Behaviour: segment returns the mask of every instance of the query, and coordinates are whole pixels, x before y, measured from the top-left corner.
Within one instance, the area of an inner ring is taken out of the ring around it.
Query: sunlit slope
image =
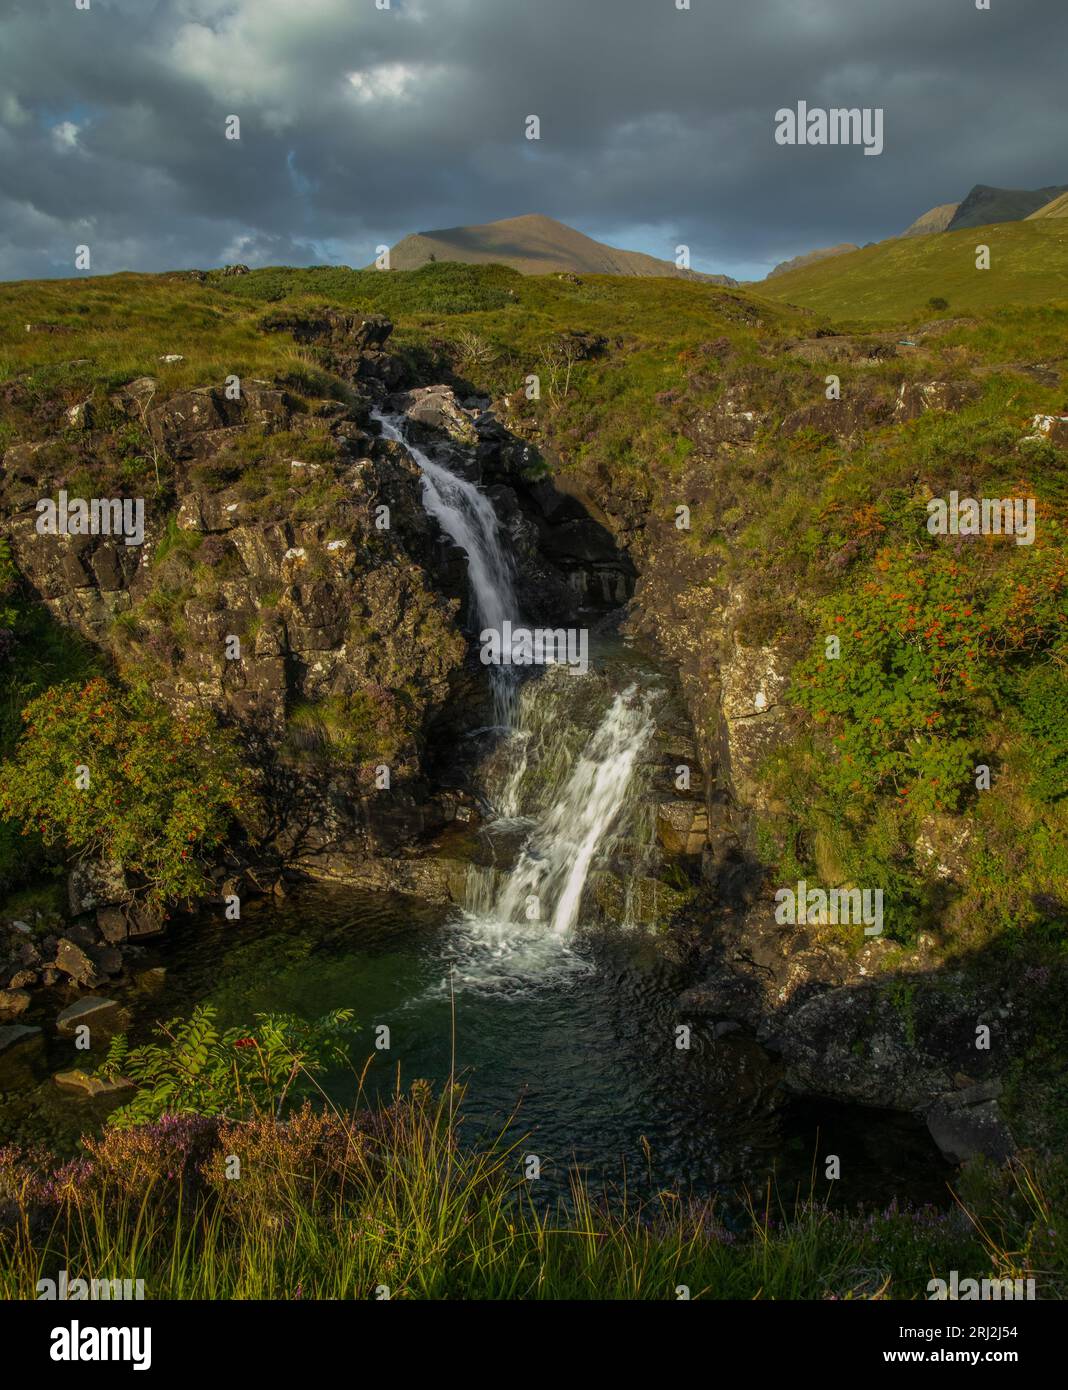
[[[931,235],[895,239],[773,277],[760,285],[761,294],[838,318],[872,321],[900,321],[931,314],[930,299],[946,299],[950,312],[973,312],[1010,304],[1032,305],[1068,299],[1068,223],[1056,217]],[[990,270],[976,270],[976,247],[984,244],[990,247]]]

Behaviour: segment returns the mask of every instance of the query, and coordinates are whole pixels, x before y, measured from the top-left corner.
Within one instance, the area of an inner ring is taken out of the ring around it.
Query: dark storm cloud
[[[97,0],[84,12],[71,0],[4,0],[0,13],[0,276],[69,274],[76,244],[91,246],[94,271],[218,264],[371,260],[376,246],[412,231],[540,211],[597,236],[667,257],[684,241],[700,267],[758,273],[763,265],[817,245],[882,238],[931,206],[962,197],[975,181],[1021,187],[1068,181],[1063,54],[1068,46],[1068,9],[1063,0],[992,0],[989,13],[970,0],[692,0],[688,12],[669,0],[395,0],[387,11],[366,0]],[[773,141],[774,113],[803,99],[812,105],[884,108],[885,152],[869,159],[858,148],[782,148]],[[224,140],[224,121],[232,113],[241,119],[241,141]],[[540,143],[522,138],[527,115],[542,119]]]

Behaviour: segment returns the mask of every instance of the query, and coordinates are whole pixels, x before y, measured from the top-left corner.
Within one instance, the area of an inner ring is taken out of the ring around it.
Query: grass
[[[537,1184],[523,1178],[524,1143],[510,1131],[469,1143],[464,1134],[461,1093],[454,1087],[436,1099],[419,1083],[395,1103],[346,1115],[303,1108],[284,1124],[263,1116],[244,1123],[178,1117],[84,1141],[85,1155],[55,1170],[42,1160],[0,1150],[0,1298],[32,1298],[38,1281],[66,1268],[72,1277],[141,1279],[149,1299],[680,1299],[923,1299],[933,1277],[1036,1278],[1039,1297],[1062,1297],[1066,1289],[1062,1231],[1063,1172],[1020,1164],[1002,1172],[976,1168],[964,1180],[971,1194],[943,1213],[932,1209],[839,1213],[810,1193],[781,1200],[771,1187],[729,1208],[664,1191],[641,1203],[625,1192],[599,1193],[574,1175],[568,1200],[537,1201]]]
[[[1012,304],[1038,307],[1068,298],[1068,226],[1062,218],[1035,222],[1024,221],[925,236],[893,239],[786,273],[760,284],[759,293],[844,321],[907,323],[949,315],[984,313]],[[976,270],[976,246],[990,247],[991,268]],[[934,310],[928,304],[932,298],[947,300],[948,309]]]

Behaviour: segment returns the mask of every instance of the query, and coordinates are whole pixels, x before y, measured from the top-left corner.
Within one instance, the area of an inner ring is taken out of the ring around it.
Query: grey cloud
[[[70,274],[74,245],[90,242],[96,271],[216,264],[237,245],[249,263],[370,260],[376,244],[412,231],[541,210],[599,237],[642,228],[643,249],[667,256],[680,238],[708,270],[770,262],[823,243],[873,240],[897,231],[929,206],[963,196],[975,181],[1027,187],[1068,181],[1063,70],[1068,11],[1062,0],[994,0],[991,12],[976,11],[970,0],[694,0],[688,12],[668,0],[396,0],[387,12],[364,0],[96,0],[89,11],[8,0],[0,6],[0,275]],[[803,98],[815,104],[884,107],[887,149],[875,160],[851,148],[801,149],[774,145],[773,113]],[[525,142],[522,122],[532,112],[542,119],[542,141]],[[223,122],[230,113],[242,117],[241,142],[223,140]]]

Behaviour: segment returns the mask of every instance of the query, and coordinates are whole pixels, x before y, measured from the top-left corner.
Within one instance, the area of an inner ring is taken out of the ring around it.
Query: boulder
[[[118,866],[94,861],[83,861],[73,866],[68,879],[68,901],[72,915],[77,916],[92,912],[102,906],[124,902],[128,896],[124,873]]]
[[[478,436],[473,421],[458,403],[451,388],[447,386],[432,386],[413,390],[402,399],[401,408],[406,419],[410,436],[417,441],[432,441],[437,437],[444,436],[450,441],[460,444],[477,444]]]
[[[0,1019],[13,1019],[23,1013],[29,1006],[31,999],[29,993],[21,989],[5,989],[0,991]]]
[[[997,1098],[1001,1090],[997,1080],[945,1094],[938,1099],[927,1109],[926,1118],[929,1131],[945,1157],[951,1162],[962,1163],[980,1156],[1001,1164],[1016,1154],[1015,1142],[1000,1112]]]
[[[62,1010],[57,1017],[57,1031],[64,1036],[72,1035],[79,1026],[86,1025],[106,1031],[116,1030],[121,1024],[121,1008],[115,1001],[98,996],[86,996]]]
[[[43,1036],[42,1029],[39,1027],[16,1024],[0,1027],[0,1055],[32,1039],[41,1040]]]
[[[56,967],[63,973],[69,976],[79,985],[90,986],[97,982],[97,970],[93,961],[83,948],[67,937],[59,940],[56,955]]]
[[[116,904],[97,909],[96,921],[99,932],[107,943],[116,944],[127,939],[129,933],[126,910]]]
[[[67,1071],[56,1073],[54,1079],[57,1084],[63,1087],[77,1090],[89,1097],[108,1095],[132,1089],[134,1084],[125,1078],[119,1077],[108,1079],[88,1073],[80,1069],[72,1069]]]

